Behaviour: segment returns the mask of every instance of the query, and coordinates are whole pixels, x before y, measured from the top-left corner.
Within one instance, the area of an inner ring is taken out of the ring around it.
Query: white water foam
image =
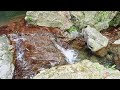
[[[22,43],[22,42],[26,40],[23,36],[24,35],[19,36],[16,34],[11,34],[9,35],[11,40],[16,42],[16,50],[17,60],[18,60],[22,61],[24,57],[24,50],[20,47]]]
[[[66,58],[66,61],[71,64],[75,63],[75,62],[77,59],[78,54],[77,53],[75,50],[71,49],[65,49],[59,45],[55,42],[54,41],[55,46],[63,53]]]

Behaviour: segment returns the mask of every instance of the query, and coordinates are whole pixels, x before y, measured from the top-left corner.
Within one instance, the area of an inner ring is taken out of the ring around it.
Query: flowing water
[[[17,18],[18,17],[19,18],[21,16],[25,16],[26,12],[27,11],[0,11],[0,26],[5,25],[11,21],[17,21],[16,17]],[[77,55],[75,51],[76,50],[68,49],[67,50],[62,47],[56,43],[54,43],[57,48],[63,53],[66,58],[67,62],[72,63],[74,63],[75,58],[76,60]],[[17,58],[20,60],[22,60],[22,58],[24,55],[24,54],[23,50],[19,50],[21,49],[19,48],[22,41],[24,41],[24,39],[19,36],[20,37],[16,36],[18,35],[12,34],[13,35],[11,39],[12,40],[16,42],[16,46],[17,52],[16,50],[17,54]]]
[[[61,44],[56,41],[55,40],[56,36],[55,38],[54,34],[57,34],[55,29],[51,30],[49,28],[45,27],[30,26],[28,25],[23,21],[18,21],[18,18],[26,16],[25,15],[26,11],[0,11],[0,26],[6,25],[10,22],[13,21],[17,21],[18,23],[14,22],[11,24],[2,28],[0,28],[0,35],[5,34],[7,34],[9,38],[12,42],[15,48],[15,70],[14,77],[12,78],[19,79],[28,78],[26,79],[32,78],[43,69],[50,68],[57,65],[72,64],[78,61],[85,59],[86,59],[87,56],[89,60],[91,56],[87,55],[87,53],[85,54],[84,52],[89,52],[84,50],[80,52],[81,51],[71,48],[64,48]],[[73,46],[78,48],[85,46],[85,42],[81,40],[77,40],[80,42],[73,42],[77,45]],[[95,56],[91,58],[93,59],[96,58]],[[56,33],[53,33],[54,32]],[[83,53],[83,56],[82,54]]]
[[[70,64],[72,64],[76,62],[77,60],[78,54],[76,50],[71,48],[72,49],[67,48],[69,49],[66,49],[55,42],[54,43],[54,44],[61,52],[66,58],[66,61]]]

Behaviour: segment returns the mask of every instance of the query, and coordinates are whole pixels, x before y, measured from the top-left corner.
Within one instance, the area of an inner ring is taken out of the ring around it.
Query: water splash
[[[71,64],[75,63],[77,60],[77,56],[78,56],[77,52],[73,49],[65,49],[59,45],[54,41],[53,40],[54,45],[63,53],[66,58],[66,61]]]
[[[25,41],[25,37],[24,39],[23,35],[14,34],[10,34],[10,38],[11,40],[16,42],[15,48],[16,46],[16,52],[17,60],[18,60],[22,61],[24,58],[24,49],[23,42]],[[22,46],[23,46],[23,47],[22,48]]]

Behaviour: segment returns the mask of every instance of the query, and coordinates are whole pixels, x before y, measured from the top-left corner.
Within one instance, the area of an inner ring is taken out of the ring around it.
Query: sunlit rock
[[[118,40],[117,40],[112,44],[120,44],[120,39]]]
[[[71,16],[70,17],[69,11],[29,11],[26,13],[26,17],[25,18],[28,23],[37,25],[42,26],[53,27],[57,27],[61,29],[69,29],[72,24],[70,20]]]
[[[101,65],[98,63],[94,63],[88,60],[84,60],[81,62],[70,65],[66,65],[57,67],[52,67],[51,69],[47,69],[42,71],[33,78],[34,79],[105,79],[109,78],[116,79],[120,79],[120,72],[117,70],[115,70],[111,68],[106,68],[102,65]]]
[[[87,43],[88,48],[89,48],[93,51],[97,51],[104,47],[106,47],[108,44],[108,39],[99,32],[94,28],[93,28],[88,25],[87,27],[82,30],[82,33]]]
[[[109,22],[113,19],[117,12],[118,11],[70,11],[70,13],[72,17],[72,21],[74,24],[75,25],[81,29],[88,25],[93,26],[95,28],[96,28],[97,31],[100,31],[109,27]]]

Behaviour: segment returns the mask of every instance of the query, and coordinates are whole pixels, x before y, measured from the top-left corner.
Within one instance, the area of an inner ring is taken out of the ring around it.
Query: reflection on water
[[[0,11],[0,26],[7,24],[9,21],[14,20],[16,19],[14,18],[21,16],[25,16],[26,12],[27,11]]]

